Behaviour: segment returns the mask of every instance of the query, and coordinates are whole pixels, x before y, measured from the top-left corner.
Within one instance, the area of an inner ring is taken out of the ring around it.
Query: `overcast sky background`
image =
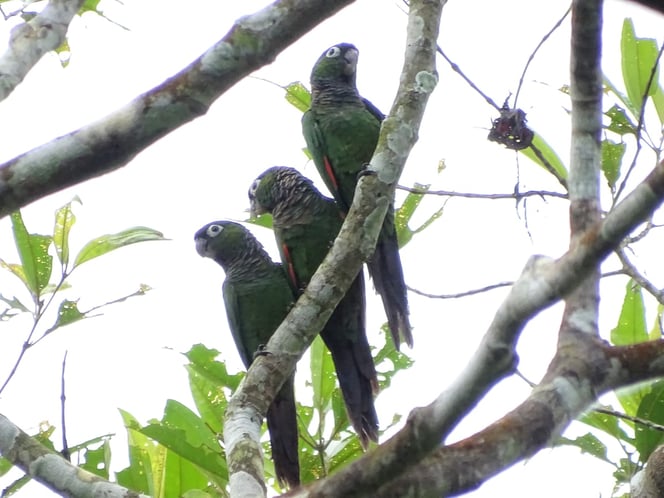
[[[242,369],[228,330],[221,299],[222,269],[195,253],[192,234],[202,225],[216,219],[246,219],[247,187],[269,165],[296,166],[323,188],[313,165],[304,157],[299,112],[283,99],[283,91],[260,78],[284,85],[297,80],[308,83],[311,67],[322,51],[337,42],[353,42],[360,50],[358,85],[363,94],[388,113],[396,91],[404,53],[406,15],[399,1],[359,0],[285,50],[274,63],[236,85],[214,104],[207,115],[165,137],[118,171],[40,200],[22,211],[29,231],[51,234],[54,211],[78,194],[84,205],[73,207],[78,220],[71,234],[72,253],[95,236],[142,224],[162,231],[171,241],[134,245],[80,267],[74,274],[66,298],[77,299],[82,310],[135,291],[142,282],[154,288],[150,293],[104,310],[104,316],[66,327],[27,353],[18,373],[0,399],[0,411],[31,434],[43,419],[60,426],[60,372],[63,353],[67,350],[67,428],[70,445],[113,431],[113,466],[116,471],[127,465],[124,430],[117,408],[126,409],[142,422],[161,417],[166,399],[177,399],[192,407],[182,353],[198,342],[220,350],[232,371]],[[51,53],[37,65],[9,99],[0,103],[0,163],[103,116],[180,70],[227,32],[236,19],[269,3],[265,1],[226,2],[203,0],[190,4],[168,0],[105,0],[102,4],[108,17],[129,28],[128,32],[92,14],[75,19],[70,28],[71,62],[65,70]],[[455,293],[517,278],[529,255],[541,253],[557,258],[568,244],[567,204],[562,200],[531,198],[527,204],[527,229],[522,205],[517,211],[513,201],[450,199],[440,220],[401,251],[407,284],[429,293]],[[433,183],[433,188],[466,192],[509,193],[514,190],[517,172],[515,153],[485,140],[494,111],[439,57],[440,82],[429,103],[417,145],[409,159],[400,184]],[[444,10],[439,44],[473,81],[499,104],[515,89],[528,55],[566,10],[566,2],[482,1],[450,1]],[[376,402],[382,423],[432,401],[467,363],[508,289],[500,289],[460,300],[434,300],[409,293],[415,341],[412,369],[402,372]],[[473,497],[608,496],[613,485],[612,467],[568,447],[543,451],[468,494]],[[568,82],[569,19],[542,48],[527,73],[518,103],[528,114],[529,123],[566,159],[569,145],[568,98],[557,90]],[[664,18],[626,2],[606,1],[604,70],[621,87],[619,41],[623,17],[633,16],[638,35],[662,39]],[[519,341],[520,371],[533,382],[540,379],[554,353],[561,309],[558,304],[532,320]],[[460,425],[449,441],[470,435],[518,405],[530,393],[527,385],[515,376],[500,383]],[[31,325],[28,315],[0,324],[0,381],[5,378]],[[605,338],[618,319],[626,278],[604,280],[601,325]],[[561,190],[555,179],[522,157],[520,161],[520,190]],[[379,301],[371,292],[368,326],[371,343],[380,344],[377,332],[385,318]],[[0,258],[17,262],[8,218],[0,221]],[[0,293],[30,301],[8,272],[0,271]],[[445,199],[431,196],[421,204],[419,222],[440,207]],[[253,230],[276,259],[277,255],[270,231]],[[43,486],[32,483],[22,496],[53,496]],[[15,20],[0,23],[0,40],[5,40]],[[652,163],[647,161],[632,179],[639,182]],[[585,427],[573,426],[568,437],[586,433]],[[0,479],[1,490],[18,474]],[[643,264],[657,254],[637,254]],[[649,273],[656,284],[664,281],[664,275]],[[447,167],[439,176],[436,171],[442,159]]]

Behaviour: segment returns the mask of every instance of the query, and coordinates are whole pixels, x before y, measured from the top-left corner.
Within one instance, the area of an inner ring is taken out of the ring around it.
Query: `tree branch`
[[[222,94],[245,76],[273,60],[285,48],[322,21],[354,0],[280,0],[254,14],[239,19],[226,35],[197,59],[177,74],[103,119],[27,152],[0,166],[0,218],[46,195],[124,166],[140,151],[185,123],[206,113],[211,104]]]
[[[74,497],[135,498],[150,498],[107,481],[91,473],[73,465],[60,455],[44,446],[24,432],[0,413],[0,454],[33,478],[61,496]]]
[[[56,49],[65,41],[67,31],[70,23],[83,4],[85,0],[50,0],[44,9],[40,13],[30,20],[13,28],[10,36],[8,49],[0,58],[0,101],[6,99],[16,87],[20,84],[31,69],[46,53]]]

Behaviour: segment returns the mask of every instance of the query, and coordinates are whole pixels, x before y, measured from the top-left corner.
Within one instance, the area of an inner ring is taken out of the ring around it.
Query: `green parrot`
[[[272,213],[274,231],[283,264],[293,289],[298,294],[302,292],[328,252],[342,225],[343,215],[333,200],[324,196],[316,189],[311,181],[291,167],[272,167],[260,175],[253,183],[249,191],[252,215]],[[366,450],[369,440],[378,441],[378,420],[374,405],[374,395],[378,390],[377,376],[365,330],[365,299],[363,274],[360,272],[320,333],[321,337],[331,353],[348,415],[362,445]]]
[[[231,333],[241,358],[247,369],[251,364],[255,353],[267,343],[273,333],[284,319],[295,301],[295,297],[282,266],[272,260],[263,247],[244,226],[230,221],[216,221],[206,225],[195,233],[196,250],[201,256],[211,258],[221,266],[226,274],[222,289],[223,297]],[[298,436],[294,390],[294,372],[287,379],[269,407],[266,415],[276,475],[282,485],[293,487],[300,485],[298,451]]]
[[[343,212],[347,213],[352,202],[358,178],[369,162],[377,145],[383,114],[370,102],[360,96],[356,87],[356,71],[359,52],[353,44],[341,43],[330,48],[323,53],[314,66],[311,76],[312,99],[310,109],[305,112],[302,119],[303,135],[316,167],[326,185]],[[394,218],[394,203],[392,199],[381,230],[374,255],[367,264],[377,292],[381,296],[395,346],[398,350],[402,339],[412,348],[413,340],[409,316],[407,293],[399,251]]]

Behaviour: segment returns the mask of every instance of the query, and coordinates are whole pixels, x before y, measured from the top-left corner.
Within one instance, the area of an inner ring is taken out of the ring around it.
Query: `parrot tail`
[[[381,297],[391,333],[396,349],[399,350],[402,338],[411,349],[413,345],[412,329],[409,320],[409,315],[406,284],[405,283],[394,222],[394,212],[391,208],[387,214],[381,230],[374,255],[367,264],[370,275],[373,281],[376,291]]]
[[[276,476],[281,485],[291,488],[299,486],[300,482],[299,454],[298,449],[298,433],[294,392],[294,373],[286,381],[268,409],[266,417],[270,438],[272,453]]]

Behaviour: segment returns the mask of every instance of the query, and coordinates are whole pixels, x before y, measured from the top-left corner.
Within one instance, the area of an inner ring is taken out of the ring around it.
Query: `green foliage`
[[[0,266],[19,278],[26,293],[31,299],[31,305],[26,305],[23,298],[0,296],[4,309],[0,309],[0,321],[4,321],[23,313],[30,313],[33,318],[33,324],[24,342],[22,350],[17,353],[17,360],[0,388],[1,393],[17,371],[26,352],[50,334],[64,326],[95,316],[94,312],[106,306],[123,301],[131,297],[144,294],[150,288],[142,284],[137,291],[84,311],[79,310],[77,300],[60,297],[62,293],[70,288],[67,280],[75,269],[84,262],[130,244],[150,240],[164,240],[160,233],[151,229],[129,229],[117,234],[98,237],[89,242],[77,255],[75,264],[69,269],[70,251],[69,236],[76,219],[72,209],[72,202],[81,203],[77,196],[71,201],[56,211],[52,236],[30,233],[19,211],[11,215],[12,231],[20,263],[10,263],[0,258]],[[111,456],[109,441],[111,435],[106,434],[68,448],[69,455],[76,455],[78,464],[83,468],[104,478],[108,478]],[[51,439],[55,427],[46,425],[33,437],[55,451],[55,445]],[[25,476],[13,483],[3,492],[3,496],[9,496],[17,491],[31,479]],[[45,329],[40,327],[48,310],[58,306],[53,324]],[[6,473],[12,466],[7,460],[0,459],[0,475]],[[60,266],[54,278],[52,248]]]
[[[197,413],[175,400],[167,400],[163,417],[143,426],[128,412],[121,410],[129,441],[129,466],[116,474],[118,482],[133,490],[157,496],[177,496],[208,497],[227,496],[228,474],[221,434],[223,417],[230,397],[239,385],[244,373],[229,373],[225,364],[217,359],[219,352],[197,343],[184,355],[189,361],[185,367],[188,373],[190,386]],[[310,403],[302,401],[307,397],[298,392],[298,428],[300,435],[300,462],[302,479],[305,483],[323,477],[357,459],[363,452],[358,439],[351,429],[337,382],[331,355],[318,336],[310,349],[308,381]],[[381,387],[386,388],[397,372],[410,366],[413,362],[405,355],[395,350],[388,333],[383,331],[384,344],[375,356]],[[268,439],[264,434],[265,473],[274,479],[274,471]],[[399,415],[394,415],[388,428],[399,420]]]
[[[558,179],[567,179],[568,175],[568,169],[555,151],[545,140],[539,133],[535,133],[532,143],[534,147],[529,147],[518,151],[540,166],[555,174]],[[535,148],[539,151],[540,155],[536,154],[534,148]],[[550,171],[547,165],[551,167],[553,171]]]
[[[574,440],[561,438],[557,444],[572,445],[615,467],[616,489],[622,484],[628,483],[635,472],[641,469],[654,449],[664,442],[664,380],[640,384],[615,393],[622,409],[621,412],[609,405],[601,407],[601,411],[593,410],[584,414],[579,420],[597,430],[599,434],[588,433]],[[616,326],[611,330],[611,343],[617,346],[626,346],[659,338],[658,319],[649,333],[646,323],[646,309],[641,287],[632,280],[626,284],[625,295]],[[607,445],[598,435],[605,435],[618,442],[625,453],[625,458],[613,459],[608,456]],[[658,309],[659,318],[662,310],[661,304]]]

